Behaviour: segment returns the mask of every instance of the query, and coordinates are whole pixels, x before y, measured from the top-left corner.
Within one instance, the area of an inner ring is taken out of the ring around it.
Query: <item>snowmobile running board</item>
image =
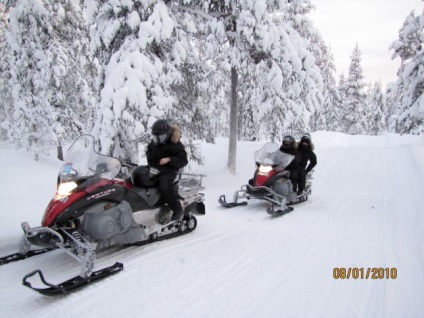
[[[221,195],[218,201],[221,205],[227,208],[231,208],[239,206],[243,206],[249,204],[245,201],[241,202],[227,202],[225,196],[226,195]]]
[[[268,214],[274,217],[276,217],[281,216],[293,211],[295,209],[292,207],[287,207],[286,209],[282,210],[275,210],[273,205],[271,204],[266,210]]]
[[[123,269],[123,264],[118,262],[113,265],[99,270],[92,273],[90,277],[82,278],[81,276],[77,276],[57,285],[52,284],[46,281],[43,274],[40,270],[36,270],[24,276],[22,283],[25,286],[30,288],[35,291],[47,296],[56,296],[65,294],[74,291],[87,285],[107,277],[116,273]],[[28,278],[38,274],[41,281],[45,286],[48,286],[48,288],[38,288],[32,287],[31,283],[28,282]]]
[[[300,203],[304,202],[308,200],[308,194],[306,193],[301,194],[303,195],[299,195],[296,197],[296,201],[290,202],[286,204],[289,206],[296,205]]]

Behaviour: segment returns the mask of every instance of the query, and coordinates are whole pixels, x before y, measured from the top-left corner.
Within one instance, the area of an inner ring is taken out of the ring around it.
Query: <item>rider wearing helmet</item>
[[[160,119],[154,123],[151,130],[152,140],[149,144],[146,151],[146,155],[149,166],[156,168],[159,172],[157,177],[159,190],[164,200],[173,213],[172,220],[176,220],[181,219],[184,213],[180,202],[178,193],[174,187],[173,183],[179,170],[188,164],[188,160],[184,145],[180,142],[181,136],[181,130],[175,125],[170,124],[166,119]]]
[[[299,184],[298,195],[302,194],[305,188],[306,179],[306,175],[316,166],[317,162],[317,158],[314,152],[314,144],[312,143],[311,134],[305,133],[302,137],[299,146],[299,150],[301,157],[300,163],[299,178]]]
[[[280,148],[280,151],[294,156],[294,158],[290,164],[286,167],[285,168],[286,171],[290,171],[290,177],[289,177],[292,183],[293,187],[293,191],[297,191],[298,176],[300,167],[299,168],[300,159],[300,155],[297,149],[298,145],[294,138],[290,135],[287,135],[283,137],[283,139],[282,144]]]

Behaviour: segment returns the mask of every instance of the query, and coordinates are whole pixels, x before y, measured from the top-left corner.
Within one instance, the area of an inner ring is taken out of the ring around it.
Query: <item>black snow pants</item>
[[[179,213],[183,210],[179,199],[179,195],[176,188],[175,188],[173,183],[176,177],[176,173],[172,172],[167,172],[165,173],[161,173],[157,176],[159,193],[160,192],[163,199],[168,205],[171,210],[175,213]]]
[[[290,170],[290,175],[289,179],[290,179],[293,186],[293,191],[296,192],[297,192],[298,185],[299,173],[299,169],[292,169],[294,170]]]
[[[299,191],[303,191],[305,190],[306,178],[306,173],[305,169],[301,167],[299,171],[298,185],[298,189]]]

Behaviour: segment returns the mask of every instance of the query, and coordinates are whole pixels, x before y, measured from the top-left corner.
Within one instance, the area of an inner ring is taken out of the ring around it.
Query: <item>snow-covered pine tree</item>
[[[95,55],[104,69],[99,80],[101,90],[97,111],[98,115],[93,132],[99,139],[102,152],[135,161],[137,157],[135,143],[131,142],[142,134],[149,133],[151,125],[159,118],[170,118],[183,128],[185,142],[192,159],[201,160],[200,154],[196,153],[192,140],[197,139],[214,140],[210,134],[213,122],[208,122],[209,112],[202,108],[203,104],[198,97],[204,90],[208,72],[198,60],[198,48],[196,36],[198,26],[193,20],[189,2],[152,0],[148,1],[134,0],[124,2],[115,0],[106,0],[100,1],[86,0],[87,12],[93,27],[91,40]]]
[[[260,75],[256,66],[257,65],[250,65],[251,70],[248,76],[245,76],[240,79],[239,88],[239,117],[238,128],[239,126],[238,136],[239,140],[254,141],[260,139],[260,128],[259,111],[258,107],[261,103],[261,98],[263,89],[259,82]]]
[[[191,8],[189,12],[198,17],[197,23],[206,25],[205,41],[211,64],[216,66],[215,57],[227,58],[230,63],[217,65],[217,69],[221,73],[227,73],[232,79],[232,100],[233,118],[237,118],[237,110],[242,116],[235,122],[230,123],[230,138],[228,167],[234,171],[237,137],[234,132],[244,139],[254,139],[261,134],[280,139],[283,132],[293,129],[303,132],[309,125],[311,111],[314,107],[311,101],[315,101],[317,91],[314,76],[320,81],[319,71],[315,64],[313,55],[307,48],[308,43],[302,40],[301,35],[288,22],[289,9],[287,2],[251,1],[213,1],[205,2],[192,0],[184,3]],[[235,110],[235,100],[239,104]]]
[[[15,5],[18,0],[0,0],[0,2],[4,7],[6,11],[10,10],[11,7]]]
[[[228,167],[234,171],[236,149],[237,131],[240,138],[252,140],[271,131],[274,136],[280,138],[283,131],[287,131],[288,127],[298,127],[302,132],[308,126],[311,112],[306,109],[313,109],[317,91],[315,83],[320,81],[319,71],[315,64],[313,55],[307,48],[310,42],[303,41],[301,34],[289,26],[287,15],[289,11],[287,2],[272,3],[265,1],[203,1],[194,0],[190,1],[166,1],[167,6],[172,4],[173,11],[184,11],[190,14],[198,28],[200,37],[204,39],[207,63],[215,68],[216,72],[232,79],[232,92],[233,118],[237,118],[236,111],[243,115],[230,125],[230,139]],[[305,1],[300,1],[296,14],[305,14],[299,9]],[[262,120],[267,117],[272,125]],[[225,93],[219,95],[224,99]],[[287,86],[282,85],[286,80]],[[304,43],[300,47],[297,43]]]
[[[337,115],[338,121],[331,121],[330,123],[329,130],[332,131],[340,132],[344,132],[344,129],[341,121],[343,109],[344,109],[347,95],[347,82],[344,73],[340,73],[337,88],[337,90],[340,96],[340,100],[341,100]]]
[[[403,133],[419,134],[424,132],[424,10],[421,15],[416,17],[413,12],[408,16],[399,32],[399,40],[392,42],[391,49],[395,51],[392,58],[401,57],[401,66],[398,71],[398,79],[395,85],[394,91],[396,95],[397,115],[395,116],[396,122],[396,132]]]
[[[336,79],[335,78],[336,70],[333,56],[331,52],[331,47],[325,47],[322,51],[323,55],[318,65],[320,66],[321,72],[323,79],[323,100],[322,107],[318,108],[315,113],[315,130],[322,130],[337,131],[340,119],[341,99],[340,91],[337,87]]]
[[[187,37],[191,48],[187,50],[186,60],[180,67],[184,79],[172,86],[173,91],[177,98],[172,117],[180,116],[184,117],[185,109],[191,114],[187,107],[194,107],[193,111],[204,114],[198,123],[193,120],[184,124],[193,138],[211,141],[218,135],[228,136],[229,118],[228,102],[230,98],[229,91],[230,79],[228,70],[230,69],[228,57],[220,51],[227,49],[217,39],[215,32],[221,32],[222,24],[217,23],[216,16],[210,16],[209,11],[214,12],[219,9],[218,3],[210,3],[203,1],[169,0],[165,2],[174,15],[178,25],[177,31]],[[192,100],[193,106],[188,105],[187,100]],[[182,117],[182,122],[187,121]]]
[[[12,88],[10,85],[11,76],[8,56],[10,51],[8,44],[6,40],[6,31],[9,27],[7,20],[7,15],[6,8],[4,4],[0,3],[0,140],[6,140],[7,134],[13,122],[12,115],[13,105],[12,92]]]
[[[396,84],[393,82],[391,82],[386,85],[386,90],[384,95],[385,101],[385,103],[387,111],[385,115],[385,121],[387,129],[388,132],[392,132],[393,134],[396,130],[395,126],[396,124],[397,113],[396,102]]]
[[[364,92],[365,82],[364,84],[361,63],[361,52],[357,43],[351,56],[351,61],[348,76],[346,83],[346,99],[344,102],[342,107],[341,120],[342,131],[351,134],[366,134],[368,130],[367,117],[369,114],[366,108],[366,96]]]
[[[83,14],[78,0],[66,0],[59,2],[52,0],[43,0],[31,1],[24,0],[17,2],[10,15],[10,32],[8,32],[8,42],[11,50],[10,55],[11,84],[13,88],[13,124],[9,132],[9,139],[15,146],[25,148],[30,151],[35,158],[55,144],[60,136],[71,139],[85,131],[84,124],[89,116],[86,111],[92,104],[92,91],[86,80],[87,74],[86,70],[87,40],[86,26],[83,21]]]
[[[235,174],[236,170],[237,143],[238,137],[238,89],[239,73],[242,69],[240,67],[241,61],[245,58],[246,54],[245,50],[240,45],[240,41],[237,36],[239,31],[238,20],[239,15],[242,10],[237,0],[215,0],[208,3],[208,15],[213,19],[209,19],[208,24],[213,36],[206,40],[211,40],[208,46],[212,48],[213,43],[218,43],[221,53],[223,51],[228,60],[230,83],[229,132],[229,145],[227,167],[232,174]],[[228,50],[223,50],[226,45]]]
[[[323,81],[322,74],[324,65],[322,65],[325,52],[327,49],[319,31],[314,27],[311,21],[306,15],[310,13],[314,8],[310,0],[292,0],[287,2],[288,18],[292,27],[299,34],[294,37],[295,32],[288,32],[297,50],[297,54],[302,62],[301,76],[298,78],[298,82],[301,86],[300,91],[300,97],[297,102],[303,110],[303,114],[299,114],[299,123],[295,124],[298,128],[294,133],[300,135],[307,131],[315,131],[315,120],[314,115],[319,112],[323,104]]]
[[[422,47],[422,41],[423,36],[422,27],[420,22],[421,18],[416,16],[413,10],[407,17],[404,22],[402,26],[399,30],[398,40],[394,41],[390,46],[390,48],[393,52],[392,59],[398,57],[401,59],[401,63],[400,72],[402,72],[405,65],[412,60],[421,49]]]
[[[214,142],[214,121],[221,116],[220,111],[227,108],[219,97],[219,91],[220,84],[216,81],[219,77],[216,72],[210,65],[215,63],[207,59],[207,55],[204,51],[204,43],[202,31],[202,24],[197,23],[197,13],[187,12],[188,6],[181,6],[180,1],[165,1],[173,15],[176,22],[175,33],[177,38],[184,38],[186,42],[191,44],[182,51],[183,56],[179,56],[178,51],[173,57],[174,63],[180,72],[182,77],[176,79],[170,86],[171,91],[175,98],[175,102],[172,108],[171,107],[167,115],[179,124],[184,132],[186,148],[190,154],[190,158],[199,163],[203,160],[196,141],[201,140],[208,142]]]
[[[170,87],[176,78],[182,77],[172,61],[173,52],[178,52],[179,56],[183,56],[182,52],[188,48],[184,38],[178,40],[175,36],[175,21],[163,1],[145,1],[137,0],[129,1],[107,0],[99,1],[87,0],[88,15],[93,26],[91,37],[92,47],[103,68],[103,72],[100,77],[101,86],[100,101],[97,111],[98,116],[93,131],[100,141],[100,152],[131,160],[137,162],[136,144],[131,142],[141,135],[148,132],[153,123],[160,118],[165,118],[175,102],[175,98],[171,93]]]
[[[212,119],[215,113],[213,108],[208,107],[207,100],[212,100],[212,95],[208,98],[205,93],[210,87],[211,82],[213,82],[213,76],[207,75],[202,68],[194,63],[184,63],[180,69],[182,78],[171,85],[171,89],[176,99],[174,106],[169,111],[167,117],[171,118],[181,128],[183,132],[186,149],[190,155],[190,159],[198,163],[202,163],[203,159],[196,141],[201,140],[212,143],[214,142],[213,127],[214,124]]]
[[[236,169],[237,140],[238,134],[238,90],[239,72],[244,69],[240,66],[247,56],[247,51],[245,45],[239,38],[240,31],[238,25],[238,19],[243,5],[239,1],[231,0],[219,0],[209,1],[189,0],[187,1],[169,1],[167,2],[178,3],[177,10],[185,6],[196,21],[196,25],[199,26],[199,37],[203,37],[206,49],[205,56],[219,73],[230,79],[229,124],[229,146],[227,167],[231,173],[235,173]],[[217,65],[217,60],[225,63]]]
[[[11,84],[13,88],[13,100],[14,104],[13,121],[9,131],[9,140],[14,146],[25,149],[30,152],[35,159],[44,151],[49,143],[57,141],[53,131],[56,121],[51,103],[53,91],[48,88],[51,81],[50,61],[48,57],[48,53],[45,49],[49,44],[51,33],[50,16],[42,1],[22,0],[10,11],[10,31],[8,35],[8,41],[11,48],[10,61],[11,77]]]
[[[321,54],[319,36],[307,18],[302,16],[311,9],[309,1],[286,1],[270,4],[268,12],[272,18],[267,28],[262,28],[268,32],[261,31],[263,42],[267,43],[266,50],[270,57],[266,61],[267,70],[262,78],[263,92],[263,98],[260,108],[260,118],[265,135],[272,140],[280,140],[283,134],[289,134],[298,135],[310,130],[313,125],[312,117],[322,102],[321,92],[322,88],[322,77],[317,62]]]
[[[375,82],[374,85],[370,86],[370,93],[368,97],[367,103],[367,107],[369,110],[370,116],[368,116],[370,121],[368,126],[369,128],[368,133],[372,135],[380,135],[387,131],[386,117],[387,111],[385,103],[385,99],[382,91],[381,82]]]
[[[78,136],[89,131],[93,124],[93,117],[95,102],[95,80],[98,70],[95,63],[90,62],[88,25],[81,7],[80,0],[44,0],[46,10],[50,13],[51,36],[49,40],[47,57],[50,62],[51,73],[50,88],[53,92],[50,103],[54,108],[54,112],[58,123],[55,128],[55,133],[60,134],[70,142]]]

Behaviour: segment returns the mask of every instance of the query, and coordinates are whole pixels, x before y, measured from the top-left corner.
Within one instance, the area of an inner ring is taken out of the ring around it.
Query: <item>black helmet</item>
[[[302,137],[301,139],[301,143],[306,142],[304,143],[310,144],[311,142],[311,135],[309,133],[305,133]]]
[[[170,138],[172,134],[172,129],[170,124],[168,121],[164,119],[160,119],[155,122],[152,127],[151,131],[153,142],[156,144],[165,144]]]
[[[287,135],[283,137],[282,146],[283,149],[288,149],[292,148],[295,141],[293,137],[291,135]]]

